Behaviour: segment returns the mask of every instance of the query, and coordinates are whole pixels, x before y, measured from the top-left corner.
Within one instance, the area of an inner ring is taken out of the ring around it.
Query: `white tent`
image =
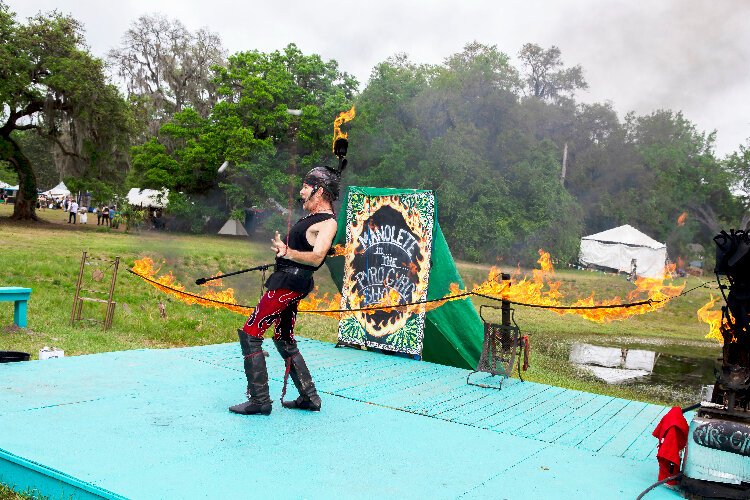
[[[3,189],[11,187],[10,185],[2,181],[0,181],[0,189]]]
[[[606,231],[583,237],[581,241],[579,260],[583,265],[594,265],[613,269],[623,272],[630,272],[635,260],[637,276],[653,278],[663,278],[667,255],[666,250],[666,245],[653,239],[629,225],[624,225]]]
[[[233,219],[229,219],[222,227],[217,233],[223,235],[244,236],[249,236],[243,225],[238,221]]]
[[[67,187],[65,186],[64,182],[60,182],[57,186],[54,187],[49,190],[42,193],[44,195],[54,198],[60,198],[68,196],[71,194]]]
[[[127,200],[130,205],[145,207],[163,208],[167,205],[169,190],[165,188],[160,191],[148,189],[131,188],[127,195]]]

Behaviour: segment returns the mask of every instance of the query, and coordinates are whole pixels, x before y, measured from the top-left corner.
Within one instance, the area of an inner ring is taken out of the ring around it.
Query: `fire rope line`
[[[152,279],[135,272],[130,269],[125,269],[130,273],[150,283],[157,288],[164,289],[172,291],[198,299],[205,302],[209,302],[220,305],[227,305],[254,310],[256,306],[249,306],[207,298],[196,294],[174,288],[160,283]]]
[[[337,313],[360,312],[401,309],[436,302],[446,302],[471,296],[475,296],[501,302],[505,299],[472,291],[468,291],[457,294],[440,298],[395,305],[383,306],[371,306],[359,308],[347,309],[298,310],[301,313]],[[699,288],[703,288],[712,283],[707,281],[675,296],[662,299],[649,299],[632,303],[586,306],[557,306],[526,303],[509,300],[505,300],[505,302],[523,307],[557,310],[582,310],[605,309],[627,308],[666,302],[685,295]],[[256,306],[250,306],[216,300],[167,286],[128,269],[127,271],[159,288],[169,290],[201,300],[219,305],[228,305],[245,309],[254,310]]]

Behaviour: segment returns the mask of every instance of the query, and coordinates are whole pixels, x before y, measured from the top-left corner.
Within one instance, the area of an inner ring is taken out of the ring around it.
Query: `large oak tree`
[[[12,219],[36,220],[37,179],[33,165],[16,138],[18,131],[35,131],[52,141],[62,153],[84,166],[111,164],[116,152],[124,150],[131,125],[129,109],[116,88],[107,82],[101,61],[90,54],[85,46],[80,24],[72,18],[55,12],[30,18],[26,23],[19,23],[7,5],[0,3],[0,142],[0,160],[6,160],[18,176],[19,187]]]

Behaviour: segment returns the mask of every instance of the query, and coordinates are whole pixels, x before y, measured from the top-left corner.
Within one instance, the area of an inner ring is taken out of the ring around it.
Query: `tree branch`
[[[14,127],[14,130],[24,130],[37,129],[39,128],[38,125],[32,124],[28,124],[26,125],[19,125]]]

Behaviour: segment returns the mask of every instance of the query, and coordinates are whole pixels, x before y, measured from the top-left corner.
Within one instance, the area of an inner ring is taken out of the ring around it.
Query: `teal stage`
[[[238,344],[227,344],[164,350],[136,350],[40,361],[0,364],[0,481],[22,491],[31,486],[50,498],[362,498],[571,498],[633,498],[657,480],[656,441],[650,434],[668,408],[518,380],[506,380],[501,391],[465,385],[466,370],[351,349],[336,349],[330,344],[300,339],[300,346],[324,400],[320,414],[282,409],[279,402],[284,363],[267,340],[274,412],[268,417],[232,415],[226,408],[243,400],[245,384]],[[646,499],[681,498],[663,485],[648,493]],[[290,398],[297,395],[290,381]]]

